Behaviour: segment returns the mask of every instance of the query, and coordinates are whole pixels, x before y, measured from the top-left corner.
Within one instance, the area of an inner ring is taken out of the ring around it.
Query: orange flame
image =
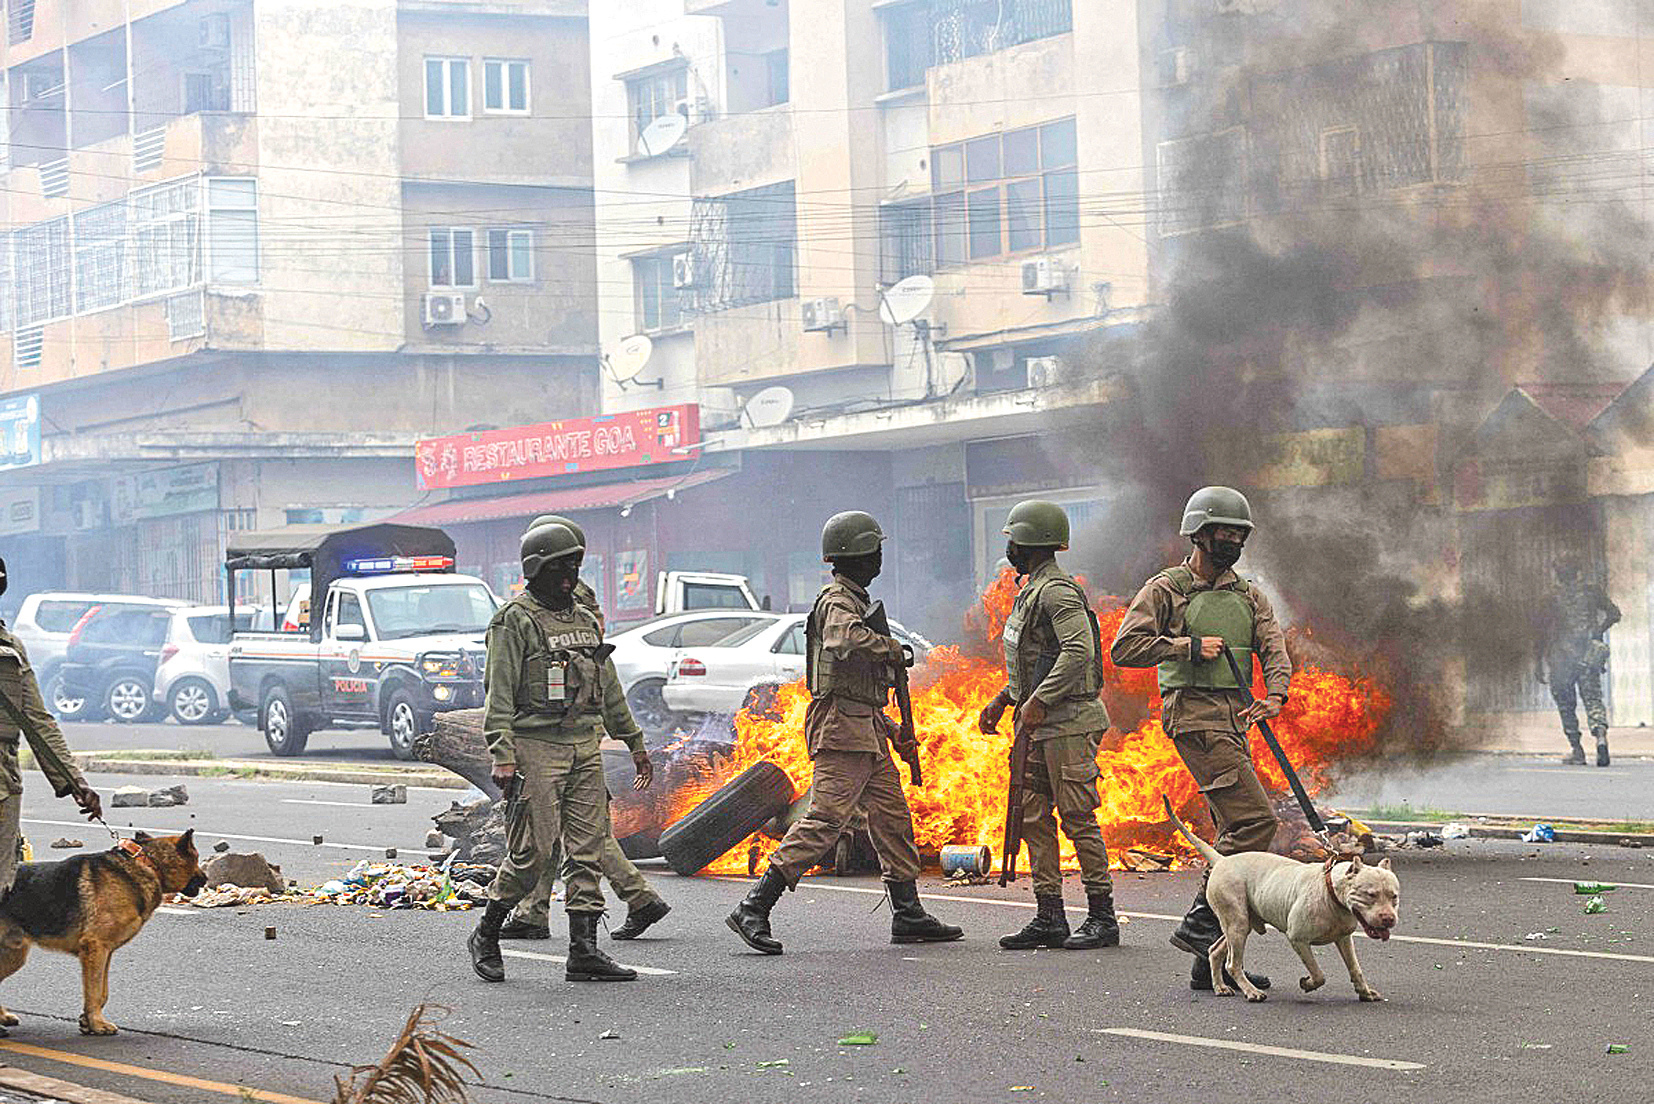
[[[939,646],[913,674],[912,699],[925,785],[906,788],[920,850],[932,854],[947,844],[984,844],[997,856],[1003,835],[1008,778],[1009,718],[1001,723],[1002,734],[982,734],[977,727],[978,713],[1006,682],[999,641],[1018,585],[1008,569],[992,583],[965,621],[969,652],[957,646]],[[1111,701],[1135,700],[1145,721],[1131,732],[1109,731],[1099,751],[1100,822],[1112,852],[1140,844],[1163,849],[1173,845],[1160,801],[1163,792],[1181,809],[1199,809],[1198,789],[1160,727],[1157,679],[1153,669],[1122,669],[1106,665],[1104,693]],[[1291,699],[1274,725],[1276,734],[1312,794],[1327,786],[1330,768],[1339,758],[1370,750],[1391,703],[1386,693],[1371,683],[1307,665],[1295,671]],[[814,772],[803,741],[804,713],[810,697],[801,681],[780,688],[771,704],[759,711],[743,710],[735,719],[737,745],[726,778],[765,758],[784,768],[800,792],[809,786]],[[1285,777],[1261,740],[1254,741],[1254,760],[1266,788],[1285,792]],[[1111,640],[1124,611],[1115,599],[1098,612],[1104,640]],[[713,865],[720,872],[745,871],[749,847],[743,844]],[[699,793],[679,802],[680,816],[706,795]],[[1072,845],[1061,836],[1064,863],[1073,863]],[[772,849],[773,842],[759,837],[760,851]]]

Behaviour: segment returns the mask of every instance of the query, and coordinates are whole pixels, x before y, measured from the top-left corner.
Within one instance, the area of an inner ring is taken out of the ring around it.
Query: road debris
[[[760,1062],[756,1064],[756,1068],[763,1069],[783,1068],[790,1066],[790,1059],[782,1059]]]
[[[844,1036],[837,1041],[839,1046],[871,1046],[876,1044],[877,1040],[876,1033],[865,1031]]]
[[[616,1040],[620,1039],[620,1035],[618,1031],[614,1029],[607,1029],[599,1035],[599,1040]]]
[[[1608,1044],[1605,1049],[1605,1053],[1610,1054],[1623,1054],[1628,1052],[1629,1048],[1626,1044]]]
[[[219,840],[213,846],[212,850],[217,853],[225,853],[231,850],[231,844],[226,840]]]
[[[1399,846],[1403,848],[1414,848],[1423,849],[1443,846],[1443,839],[1440,835],[1423,829],[1409,832],[1404,836]]]
[[[1572,889],[1576,895],[1594,895],[1617,890],[1618,886],[1614,884],[1595,882],[1575,882]]]
[[[267,940],[275,940],[277,937],[277,930],[275,926],[267,926],[264,931],[264,938]]]
[[[318,834],[313,836],[312,840],[313,844],[318,846],[324,843],[324,836],[322,835]]]
[[[1556,841],[1555,829],[1550,825],[1542,823],[1535,823],[1532,829],[1521,837],[1522,841],[1528,843],[1550,843]]]
[[[84,847],[84,842],[78,839],[73,839],[65,837],[60,837],[52,842],[49,846],[53,849],[76,849]]]
[[[442,851],[446,849],[446,837],[440,830],[432,829],[427,834],[425,841],[425,846],[428,850],[437,851]]]
[[[1458,822],[1451,822],[1443,826],[1441,834],[1443,840],[1453,840],[1469,838],[1471,834],[1470,827]]]
[[[172,807],[186,805],[189,799],[186,787],[183,783],[150,792],[147,797],[147,806],[152,807]]]
[[[269,863],[261,853],[225,853],[210,860],[201,868],[207,879],[207,888],[233,887],[262,889],[274,897],[287,893],[287,884],[279,867]]]
[[[110,805],[115,808],[136,807],[148,807],[149,791],[137,786],[124,786],[115,789],[111,795]]]
[[[370,794],[370,803],[376,805],[407,804],[407,787],[403,784],[384,784],[372,786]]]
[[[1175,861],[1172,855],[1152,851],[1138,847],[1131,847],[1122,852],[1120,857],[1123,865],[1128,870],[1138,872],[1159,872],[1168,871],[1173,868]]]
[[[1584,908],[1584,912],[1589,915],[1594,914],[1600,914],[1607,911],[1606,905],[1602,897],[1598,895],[1589,898]]]

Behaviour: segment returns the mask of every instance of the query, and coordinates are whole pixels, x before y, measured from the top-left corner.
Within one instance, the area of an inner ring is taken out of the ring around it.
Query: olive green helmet
[[[878,551],[886,537],[876,520],[868,513],[861,511],[847,511],[833,515],[825,524],[822,534],[822,554],[824,560],[830,562],[836,558],[866,555]]]
[[[1060,549],[1068,549],[1070,538],[1070,523],[1066,512],[1057,504],[1042,500],[1026,500],[1015,505],[1010,512],[1003,531],[1014,543],[1027,547],[1050,547]]]
[[[1196,491],[1189,499],[1184,509],[1180,532],[1182,536],[1192,536],[1205,526],[1215,524],[1236,526],[1249,530],[1254,528],[1249,500],[1239,491],[1225,486],[1208,486]]]
[[[554,514],[543,514],[536,517],[528,527],[528,532],[545,524],[561,524],[571,531],[582,546],[586,545],[586,536],[582,527],[569,518]]]
[[[521,538],[520,549],[524,579],[532,580],[548,562],[572,556],[578,560],[584,554],[584,545],[568,526],[558,523],[548,523],[531,529]]]

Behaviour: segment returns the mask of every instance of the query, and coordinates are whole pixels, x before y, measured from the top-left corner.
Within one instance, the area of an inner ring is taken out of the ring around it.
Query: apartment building
[[[409,460],[420,437],[596,413],[599,394],[585,2],[544,0],[9,0],[1,56],[6,141],[0,175],[5,237],[0,253],[0,418],[10,432],[0,491],[7,508],[0,539],[19,591],[64,585],[211,600],[222,594],[221,548],[228,530],[376,518],[406,507],[419,493]]]

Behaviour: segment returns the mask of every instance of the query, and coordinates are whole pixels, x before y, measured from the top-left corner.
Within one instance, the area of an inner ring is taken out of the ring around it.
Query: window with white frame
[[[469,58],[426,57],[425,62],[425,117],[437,119],[469,119],[471,114],[469,84]]]
[[[17,327],[24,327],[67,316],[71,312],[70,293],[70,227],[68,217],[59,217],[18,230],[12,236],[14,272],[14,316]]]
[[[534,281],[533,232],[527,229],[489,229],[487,233],[487,269],[489,282],[516,282],[525,283]]]
[[[674,261],[688,251],[680,250],[669,253],[656,254],[632,258],[637,328],[641,332],[652,332],[673,329],[683,325],[683,313],[679,290],[674,280]]]
[[[129,215],[131,231],[133,295],[140,298],[192,286],[200,280],[199,233],[200,177],[192,177],[132,193]]]
[[[627,81],[628,94],[633,130],[632,138],[634,151],[638,148],[639,140],[645,129],[658,118],[675,113],[680,114],[687,120],[690,114],[688,95],[688,71],[685,65]]]
[[[472,230],[453,228],[431,228],[429,232],[430,285],[434,288],[469,288],[475,286],[474,258],[474,236]]]
[[[74,214],[75,262],[75,308],[77,312],[91,312],[117,305],[125,298],[128,200],[122,199],[83,210]]]
[[[207,278],[209,282],[223,284],[257,284],[259,276],[256,179],[251,178],[211,177],[206,179],[208,219],[207,226]]]
[[[529,113],[530,93],[529,61],[518,59],[485,58],[483,62],[484,74],[484,112],[491,114],[525,114]]]

